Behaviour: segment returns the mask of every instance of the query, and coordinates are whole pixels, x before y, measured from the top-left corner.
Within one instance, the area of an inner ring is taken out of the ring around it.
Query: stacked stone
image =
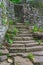
[[[10,14],[9,12],[9,18],[14,20],[15,19],[14,10],[14,3],[10,2],[9,5],[9,10]]]
[[[8,27],[3,25],[2,22],[3,18],[3,14],[2,11],[3,13],[3,8],[0,7],[0,43],[2,43],[4,39],[4,37],[8,28]],[[6,6],[6,0],[1,1],[3,0],[0,1],[0,6],[3,1],[5,8]],[[6,14],[6,8],[4,11],[4,14]]]
[[[2,8],[0,6],[0,26],[2,23]],[[0,0],[0,4],[1,6],[2,1],[3,0]]]

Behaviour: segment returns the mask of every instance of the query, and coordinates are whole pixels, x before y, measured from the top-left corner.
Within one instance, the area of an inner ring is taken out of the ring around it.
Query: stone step
[[[33,51],[31,52],[38,51],[42,51],[43,50],[43,46],[35,46],[31,47],[26,47],[26,52],[30,52]]]
[[[43,56],[34,56],[34,57],[33,61],[34,65],[43,65]]]
[[[26,57],[31,53],[35,56],[43,56],[43,51],[33,51],[35,52],[30,51],[32,52],[28,52],[22,53],[23,52],[19,53],[21,52],[15,53],[10,53],[10,55],[15,56],[19,56]]]
[[[35,41],[34,40],[31,40],[27,41],[14,41],[14,43],[35,43]]]
[[[27,30],[28,31],[18,31],[19,35],[20,33],[23,34],[21,33],[25,34],[28,33],[26,34],[30,34],[31,33]]]
[[[9,50],[10,53],[14,53],[23,52],[24,54],[25,50],[25,47],[18,47],[20,48],[16,47],[10,47]]]
[[[28,26],[22,25],[15,25],[16,28],[30,28]]]
[[[17,32],[20,34],[21,33],[22,35],[22,33],[26,34],[30,34],[29,30],[26,31],[22,30]]]
[[[30,47],[35,46],[39,46],[38,42],[34,42],[36,43],[25,43],[27,44],[23,43],[24,44],[20,43],[15,43],[10,46],[14,47],[24,47],[22,46]],[[42,46],[43,44],[39,45]]]
[[[24,25],[24,23],[16,23],[16,25]]]
[[[32,34],[19,34],[16,36],[20,36],[23,37],[21,36],[25,37],[29,37],[30,36],[31,38]]]
[[[10,47],[9,49],[10,53],[14,53],[23,52],[31,52],[38,51],[42,51],[43,50],[43,46],[34,46],[32,47]]]
[[[20,43],[16,44],[17,43],[13,44],[12,43],[11,47],[24,47],[26,45],[24,44],[18,44]]]
[[[11,63],[8,63],[6,60],[2,62],[1,61],[0,65],[11,65]]]
[[[36,56],[43,56],[43,50],[41,51],[34,52],[32,53]]]
[[[23,40],[28,41],[29,40],[33,40],[33,37],[13,37],[14,40],[17,41]]]
[[[28,29],[17,29],[20,31],[26,31],[30,29]]]
[[[8,54],[10,52],[6,49],[0,49],[0,52],[5,55],[6,54]]]

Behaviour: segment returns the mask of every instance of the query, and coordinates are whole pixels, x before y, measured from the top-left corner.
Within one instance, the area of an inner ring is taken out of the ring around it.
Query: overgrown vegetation
[[[7,42],[8,42],[9,45],[12,45],[13,43],[13,37],[15,37],[18,32],[18,30],[15,26],[13,30],[11,29],[9,29],[5,37]]]
[[[34,25],[33,30],[32,29],[33,33],[38,32],[43,32],[43,27],[40,27],[40,28],[36,25]]]
[[[16,4],[20,3],[22,1],[20,0],[9,0],[12,2]]]

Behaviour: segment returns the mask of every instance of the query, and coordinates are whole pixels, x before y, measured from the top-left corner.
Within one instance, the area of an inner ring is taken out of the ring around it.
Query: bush
[[[31,60],[35,59],[34,58],[34,55],[31,53],[29,53],[27,57],[28,58]]]

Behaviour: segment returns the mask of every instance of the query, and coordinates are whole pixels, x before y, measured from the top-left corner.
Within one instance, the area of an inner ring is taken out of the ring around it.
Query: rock
[[[0,56],[0,60],[1,62],[7,59],[7,56],[3,55],[5,56]]]
[[[0,65],[9,65],[11,64],[6,61],[2,61],[4,62],[0,63]]]
[[[13,63],[13,60],[9,58],[6,60],[10,63]]]
[[[33,65],[33,64],[29,59],[20,57],[21,56],[17,56],[13,58],[15,59],[15,65]]]

